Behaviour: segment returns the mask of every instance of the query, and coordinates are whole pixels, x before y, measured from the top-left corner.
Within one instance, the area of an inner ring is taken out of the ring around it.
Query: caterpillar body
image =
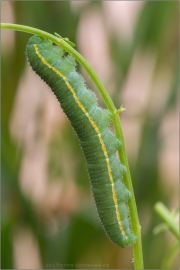
[[[87,89],[82,76],[77,73],[75,67],[75,60],[72,55],[64,56],[63,48],[53,45],[51,41],[33,35],[28,42],[26,52],[28,59],[33,70],[49,85],[59,101],[64,112],[69,119],[80,141],[80,144],[86,160],[86,164],[92,187],[93,194],[97,208],[98,213],[106,233],[113,242],[122,247],[129,245],[133,245],[136,241],[136,237],[132,234],[129,221],[127,201],[131,198],[131,192],[123,185],[122,178],[126,169],[117,158],[115,154],[121,145],[120,141],[112,134],[108,127],[113,117],[112,113],[106,109],[102,109],[97,105],[96,98],[93,92]]]

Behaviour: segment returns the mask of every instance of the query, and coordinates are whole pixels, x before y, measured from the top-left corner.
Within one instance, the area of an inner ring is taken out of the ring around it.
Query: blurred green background
[[[2,22],[16,23],[38,28],[51,33],[58,32],[62,37],[67,37],[76,44],[76,48],[91,64],[105,85],[118,108],[122,103],[126,110],[121,116],[127,150],[142,231],[145,269],[160,269],[164,257],[175,240],[171,233],[166,231],[154,236],[153,230],[161,221],[152,208],[157,201],[161,201],[171,209],[178,209],[178,133],[178,45],[179,41],[178,16],[178,2],[174,1],[31,1],[2,1],[1,6],[1,14]],[[2,152],[1,174],[2,180],[2,233],[1,237],[2,249],[2,269],[29,269],[94,268],[98,269],[107,268],[133,268],[132,259],[132,247],[122,249],[111,243],[102,229],[95,207],[83,157],[76,137],[54,96],[42,80],[33,73],[26,61],[25,47],[30,35],[9,30],[1,30],[2,66],[2,97],[1,104],[2,128],[1,132]],[[78,66],[79,71],[83,74],[89,87],[97,93],[96,89],[83,69]],[[174,258],[170,269],[178,269],[178,259]],[[98,93],[99,105],[104,106]]]

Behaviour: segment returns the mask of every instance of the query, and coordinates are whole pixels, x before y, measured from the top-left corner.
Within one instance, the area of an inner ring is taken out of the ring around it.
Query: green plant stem
[[[179,228],[178,224],[175,219],[174,216],[165,205],[161,202],[157,202],[154,207],[155,210],[160,217],[161,217],[168,227],[178,240],[179,240]]]
[[[141,227],[139,221],[138,215],[135,198],[132,183],[130,171],[127,156],[125,147],[124,138],[120,121],[120,118],[116,114],[114,121],[114,125],[116,133],[117,138],[118,138],[122,141],[122,146],[119,152],[120,159],[122,163],[126,166],[127,170],[126,174],[124,176],[124,182],[127,188],[131,191],[132,195],[132,199],[128,201],[128,206],[129,204],[131,222],[132,230],[137,237],[137,241],[135,245],[133,246],[134,260],[134,268],[137,269],[144,269],[143,260],[142,242],[141,237]]]
[[[132,197],[128,202],[130,211],[130,216],[132,227],[132,231],[137,237],[137,242],[134,246],[134,269],[143,269],[143,258],[142,251],[141,232],[141,228],[139,222],[137,210],[131,178],[127,157],[125,147],[122,129],[121,126],[119,116],[112,100],[102,83],[92,68],[84,58],[64,40],[48,33],[35,28],[29,27],[22,25],[3,23],[1,23],[1,27],[4,28],[9,29],[26,32],[31,34],[35,34],[42,37],[46,38],[59,45],[66,51],[73,55],[76,60],[83,66],[91,78],[94,82],[102,96],[105,102],[108,109],[112,112],[114,116],[113,121],[114,126],[116,135],[119,140],[122,141],[122,146],[119,151],[119,155],[121,162],[127,167],[127,172],[124,177],[124,182],[127,188],[131,191]]]
[[[166,255],[166,256],[163,260],[162,264],[161,265],[161,269],[172,269],[171,266],[172,263],[174,258],[178,253],[179,247],[179,243],[180,242],[176,243],[171,247]]]

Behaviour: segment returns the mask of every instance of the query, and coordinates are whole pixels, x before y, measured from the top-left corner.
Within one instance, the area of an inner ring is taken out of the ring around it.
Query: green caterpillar
[[[92,186],[92,190],[100,219],[107,234],[113,242],[122,247],[129,245],[133,245],[136,241],[136,237],[131,232],[129,219],[127,202],[131,196],[130,192],[121,181],[126,169],[116,157],[115,153],[120,148],[121,142],[109,131],[108,126],[112,119],[113,115],[109,110],[102,109],[97,105],[95,94],[86,88],[83,78],[76,72],[74,59],[71,55],[65,56],[62,48],[53,44],[49,41],[34,35],[29,40],[26,52],[28,59],[33,70],[49,85],[59,101],[64,112],[70,120],[72,126],[77,134],[86,160],[86,164]]]

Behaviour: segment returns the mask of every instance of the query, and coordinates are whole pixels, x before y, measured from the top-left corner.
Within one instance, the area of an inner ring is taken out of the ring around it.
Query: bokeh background
[[[62,37],[67,37],[76,44],[76,48],[89,62],[95,70],[106,87],[117,107],[122,104],[127,110],[121,114],[122,122],[141,226],[145,265],[145,269],[160,269],[164,257],[175,240],[171,233],[167,231],[154,235],[153,230],[161,221],[153,209],[155,202],[162,201],[169,209],[178,209],[178,148],[178,136],[179,132],[178,119],[178,45],[179,41],[178,16],[178,2],[173,1],[37,1],[2,1],[1,6],[1,21],[22,24],[38,28],[51,33],[58,32]],[[2,177],[2,256],[2,269],[100,268],[133,268],[132,259],[132,247],[122,249],[111,243],[103,231],[97,215],[85,166],[85,162],[76,137],[54,96],[42,80],[36,76],[27,63],[25,53],[25,47],[30,35],[10,30],[1,30],[2,66],[2,98],[1,102],[2,122],[1,138],[2,142],[2,161],[1,165]],[[83,74],[89,87],[97,93],[96,88],[82,68],[78,66],[79,71]],[[170,269],[178,269],[178,259],[174,258]],[[97,94],[100,106],[104,106],[101,97]]]

